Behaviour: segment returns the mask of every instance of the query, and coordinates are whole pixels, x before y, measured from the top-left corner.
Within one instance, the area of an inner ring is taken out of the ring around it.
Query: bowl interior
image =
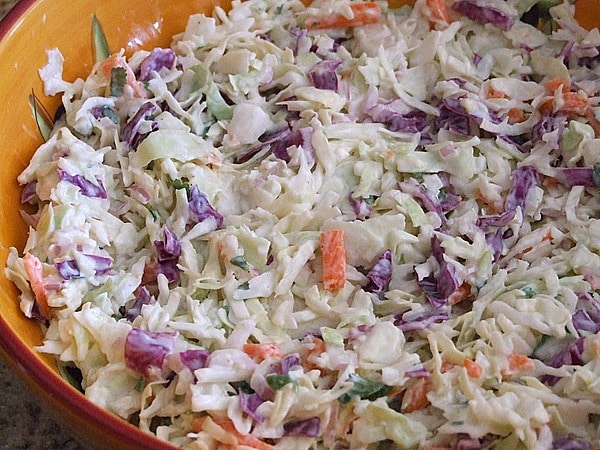
[[[183,30],[188,16],[196,12],[208,12],[218,5],[224,7],[231,2],[223,0],[115,0],[78,0],[76,9],[71,0],[22,0],[0,24],[0,95],[3,112],[0,116],[0,131],[3,159],[0,165],[0,224],[0,262],[4,266],[9,247],[14,246],[21,251],[27,239],[27,229],[20,215],[20,189],[15,178],[26,166],[33,152],[42,143],[30,110],[28,98],[33,90],[49,111],[55,111],[61,99],[44,97],[42,84],[38,76],[38,69],[46,64],[46,49],[59,48],[65,57],[64,78],[70,80],[85,76],[93,65],[91,37],[91,18],[95,13],[103,27],[113,52],[123,48],[130,53],[137,49],[169,45],[171,36]],[[17,300],[17,290],[0,271],[0,347],[36,390],[57,408],[61,408],[73,426],[95,420],[98,426],[97,433],[87,432],[90,441],[101,447],[105,447],[136,448],[142,443],[149,448],[166,448],[160,443],[92,405],[58,376],[54,360],[31,349],[42,342],[42,334],[37,324],[22,315]],[[577,16],[583,25],[589,28],[600,24],[600,10],[597,6],[597,0],[577,0]],[[115,430],[122,440],[112,442],[106,434],[102,438],[102,428]],[[392,1],[396,5],[413,2],[405,0]]]

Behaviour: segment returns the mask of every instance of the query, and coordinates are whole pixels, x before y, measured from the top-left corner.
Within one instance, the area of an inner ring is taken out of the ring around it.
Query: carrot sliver
[[[480,377],[483,373],[483,369],[479,364],[474,361],[470,359],[466,358],[463,362],[463,367],[464,367],[466,371],[468,376],[475,379]]]
[[[449,24],[451,21],[445,2],[445,0],[427,0],[426,4],[430,11],[433,18],[444,23]]]
[[[577,92],[567,92],[563,94],[564,103],[560,110],[564,112],[577,114],[584,115],[590,106],[590,103],[588,98],[580,96]]]
[[[48,298],[43,279],[43,267],[41,261],[35,256],[29,253],[26,253],[23,259],[24,263],[24,267],[29,279],[30,285],[35,297],[37,305],[43,317],[49,320],[51,317],[51,310],[48,304]]]
[[[344,287],[346,280],[346,257],[344,243],[344,235],[343,230],[334,229],[328,230],[322,232],[320,238],[320,247],[322,255],[323,286],[326,291],[331,291],[340,289]]]
[[[401,411],[404,413],[409,413],[423,409],[429,405],[429,401],[427,395],[431,387],[431,381],[429,377],[425,378],[417,378],[406,389],[402,400]]]
[[[239,432],[235,427],[232,421],[228,418],[216,416],[215,417],[211,417],[212,421],[221,428],[227,433],[233,436],[237,439],[239,445],[250,447],[259,450],[274,450],[275,447],[262,441],[254,436],[250,435],[245,435]]]
[[[243,345],[242,349],[246,354],[259,361],[262,361],[270,357],[281,357],[285,355],[280,349],[277,343],[248,343]]]
[[[353,14],[352,18],[346,17],[340,14],[336,13],[321,17],[311,17],[306,20],[305,24],[305,28],[309,30],[314,30],[340,28],[344,28],[354,26],[361,26],[378,22],[381,17],[381,9],[375,2],[360,2],[358,3],[352,3],[350,6]]]
[[[558,77],[556,77],[547,81],[545,85],[547,90],[552,93],[554,93],[560,86],[561,88],[563,93],[565,93],[569,91],[569,87],[567,83],[562,79]]]
[[[509,123],[512,124],[523,122],[525,119],[525,114],[523,110],[519,108],[513,108],[509,109],[507,114]]]
[[[453,305],[459,303],[468,298],[471,293],[471,287],[468,282],[463,282],[448,298],[448,304]]]

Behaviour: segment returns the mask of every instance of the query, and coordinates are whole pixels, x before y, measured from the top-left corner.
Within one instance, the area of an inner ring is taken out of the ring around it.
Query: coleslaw
[[[573,4],[553,2],[542,24],[528,19],[531,8],[548,8],[548,1],[484,0],[418,0],[413,7],[390,8],[385,2],[315,0],[309,7],[296,0],[235,0],[229,12],[216,8],[211,16],[193,15],[169,48],[107,54],[85,79],[63,80],[60,49],[48,49],[48,64],[40,70],[47,95],[62,95],[62,107],[48,137],[19,176],[30,232],[24,251],[11,248],[5,272],[19,288],[21,311],[44,326],[45,338],[39,351],[55,355],[66,375],[94,402],[175,446],[192,449],[238,448],[279,449],[485,448],[590,449],[600,445],[600,107],[600,32],[581,28],[573,18]]]

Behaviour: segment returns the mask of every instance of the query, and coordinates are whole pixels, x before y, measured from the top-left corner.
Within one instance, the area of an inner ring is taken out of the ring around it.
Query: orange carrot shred
[[[467,358],[464,359],[463,364],[468,376],[471,378],[480,378],[483,372],[483,369],[479,364],[472,360]]]
[[[450,24],[451,20],[444,0],[427,0],[426,3],[427,6],[431,12],[432,17],[437,20],[446,24]]]
[[[253,448],[257,450],[274,450],[275,447],[262,441],[253,435],[240,433],[235,427],[234,423],[229,418],[217,416],[211,417],[212,421],[226,432],[235,437],[240,445]]]
[[[48,320],[51,318],[51,310],[48,304],[48,298],[43,279],[43,267],[41,261],[35,256],[29,253],[26,253],[23,259],[24,263],[24,267],[29,279],[30,285],[35,297],[36,303],[43,317]]]
[[[323,286],[326,291],[331,291],[340,289],[344,287],[346,280],[346,257],[344,243],[344,235],[343,230],[336,229],[328,230],[322,232],[320,238],[320,247],[322,255]]]
[[[525,114],[523,110],[519,108],[513,108],[509,109],[507,114],[509,123],[512,124],[523,122],[525,119]]]
[[[260,361],[262,361],[270,357],[281,357],[285,355],[280,349],[277,343],[247,343],[242,346],[243,351],[254,359]]]
[[[420,410],[429,405],[429,401],[427,395],[431,387],[431,381],[429,377],[421,378],[414,379],[405,391],[402,401],[401,412],[408,413]]]
[[[378,22],[381,17],[381,9],[375,2],[357,2],[350,5],[353,15],[352,19],[336,13],[322,17],[311,17],[306,20],[305,24],[305,28],[309,30],[314,30],[340,28],[355,26],[361,26]]]

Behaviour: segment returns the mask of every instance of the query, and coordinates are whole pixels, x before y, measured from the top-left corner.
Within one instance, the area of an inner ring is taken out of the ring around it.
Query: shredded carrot
[[[305,24],[305,28],[309,30],[329,29],[336,28],[342,28],[354,26],[361,26],[378,22],[381,17],[381,9],[375,2],[359,2],[350,4],[352,12],[352,19],[336,13],[322,17],[311,17],[306,20]]]
[[[469,297],[471,293],[471,286],[467,282],[463,282],[448,298],[448,304],[453,305],[457,304],[461,302]]]
[[[502,375],[509,378],[518,373],[530,371],[534,369],[535,365],[532,359],[522,354],[512,353],[507,358],[508,363],[508,367],[501,371]]]
[[[551,93],[553,93],[559,88],[561,88],[563,93],[565,93],[569,91],[570,87],[564,80],[559,77],[555,77],[547,81],[545,84],[546,89]]]
[[[223,417],[215,416],[211,418],[213,422],[231,436],[235,437],[238,445],[244,446],[260,450],[274,450],[275,447],[262,441],[254,436],[240,433],[235,427],[234,423],[229,418]]]
[[[506,94],[500,91],[494,89],[490,89],[487,93],[486,96],[487,98],[492,99],[499,99],[506,98]]]
[[[451,20],[444,0],[426,0],[426,4],[431,12],[431,16],[436,20],[443,23],[448,24],[452,21]]]
[[[111,74],[113,68],[124,68],[126,72],[126,83],[130,86],[137,97],[145,97],[146,95],[145,91],[141,83],[137,80],[133,71],[127,62],[124,56],[116,52],[100,63],[99,69],[105,77],[106,79],[110,80]]]
[[[25,270],[29,279],[30,285],[35,297],[36,303],[43,317],[48,320],[51,318],[51,310],[48,304],[48,298],[43,279],[43,267],[41,261],[35,256],[30,253],[26,253],[23,258]]]
[[[507,113],[508,119],[509,124],[513,124],[523,122],[525,119],[525,114],[523,110],[519,108],[510,108]]]
[[[428,376],[424,378],[417,378],[411,381],[404,393],[401,406],[401,412],[408,413],[420,410],[428,406],[429,402],[427,394],[431,388],[431,380]]]
[[[567,92],[563,94],[564,104],[560,107],[560,111],[567,113],[573,114],[584,115],[589,110],[590,104],[588,97],[583,97],[576,92]]]
[[[466,371],[468,376],[471,378],[480,378],[483,372],[483,368],[477,363],[471,359],[465,358],[464,362],[463,360],[463,365]]]
[[[314,337],[312,340],[313,346],[308,352],[304,360],[304,366],[307,370],[320,369],[314,361],[314,358],[317,357],[326,351],[326,347],[325,343],[322,339]]]
[[[247,343],[242,346],[243,351],[254,359],[258,361],[262,361],[270,357],[281,357],[285,355],[280,349],[278,343]]]
[[[343,230],[336,229],[328,230],[322,232],[320,238],[320,247],[322,255],[323,286],[326,291],[331,291],[340,289],[344,287],[346,280],[346,257],[344,243],[344,235]]]

